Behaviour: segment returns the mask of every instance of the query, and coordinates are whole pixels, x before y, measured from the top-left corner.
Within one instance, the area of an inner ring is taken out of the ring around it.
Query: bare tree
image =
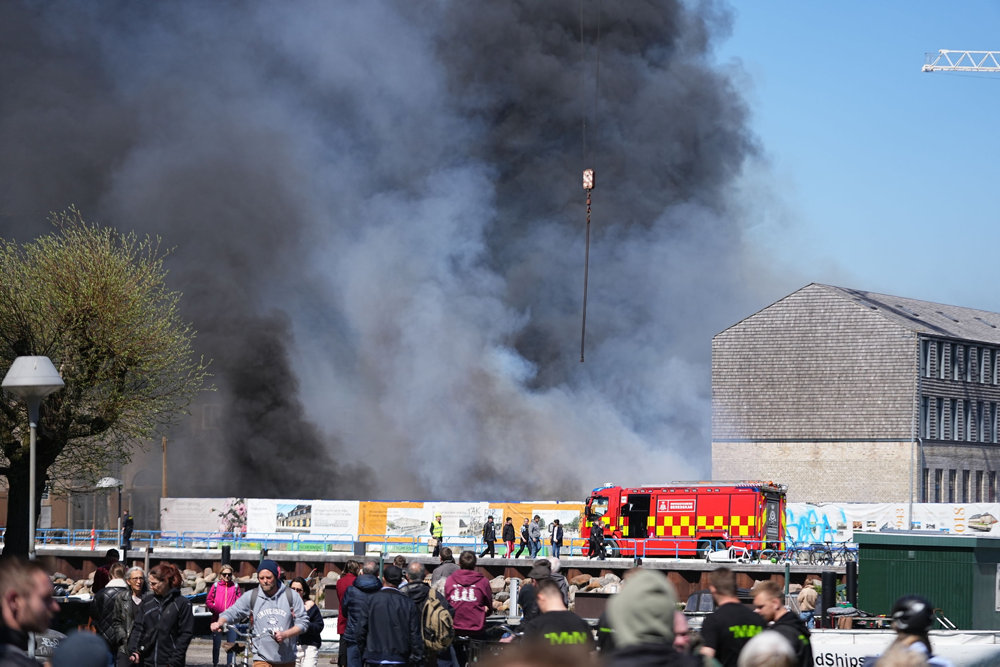
[[[44,400],[37,435],[36,517],[46,483],[57,490],[75,481],[96,479],[112,462],[126,462],[134,448],[180,417],[196,394],[206,388],[207,364],[193,353],[194,330],[178,316],[180,293],[167,289],[160,239],[140,238],[87,222],[75,208],[50,215],[55,231],[26,243],[0,239],[0,367],[4,373],[17,355],[44,355],[52,359],[67,386]],[[9,492],[4,553],[27,553],[27,503],[29,471],[27,412],[24,403],[7,396],[0,402],[0,473],[7,478]]]

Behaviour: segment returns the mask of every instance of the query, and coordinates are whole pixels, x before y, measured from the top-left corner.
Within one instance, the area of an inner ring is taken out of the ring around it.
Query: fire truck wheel
[[[699,558],[703,558],[707,561],[712,550],[712,545],[710,540],[706,539],[703,539],[698,541],[696,549],[697,549],[697,554]]]

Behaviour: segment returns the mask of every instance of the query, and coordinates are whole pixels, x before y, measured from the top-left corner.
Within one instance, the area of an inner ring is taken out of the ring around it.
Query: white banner
[[[854,531],[875,532],[889,530],[906,530],[911,505],[907,503],[864,504],[860,503],[789,503],[786,507],[786,535],[788,540],[795,543],[836,542],[852,541]],[[1000,503],[969,503],[957,504],[935,503],[913,503],[912,529],[934,531],[949,534],[1000,535]]]

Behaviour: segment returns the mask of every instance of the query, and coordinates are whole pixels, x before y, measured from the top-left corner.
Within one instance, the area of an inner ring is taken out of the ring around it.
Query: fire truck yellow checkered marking
[[[663,518],[662,526],[657,527],[656,532],[658,536],[669,536],[673,537],[686,536],[693,536],[695,532],[695,528],[692,524],[690,515],[676,516],[668,515]]]
[[[755,516],[731,516],[730,531],[730,535],[743,537],[751,535],[751,527],[753,527],[755,523]]]

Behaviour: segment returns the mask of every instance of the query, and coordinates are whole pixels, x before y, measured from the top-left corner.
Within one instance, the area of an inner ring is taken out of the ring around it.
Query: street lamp
[[[35,558],[35,506],[36,464],[36,434],[41,402],[48,395],[64,387],[64,383],[50,359],[45,356],[20,356],[15,358],[0,386],[9,393],[25,401],[28,405],[30,432],[29,459],[29,536],[28,547],[30,560]]]
[[[123,552],[121,539],[122,533],[121,529],[122,511],[122,481],[112,477],[105,477],[96,482],[96,488],[108,488],[117,487],[117,512],[118,516],[117,525],[118,543],[119,551]],[[123,558],[124,561],[124,553]]]

